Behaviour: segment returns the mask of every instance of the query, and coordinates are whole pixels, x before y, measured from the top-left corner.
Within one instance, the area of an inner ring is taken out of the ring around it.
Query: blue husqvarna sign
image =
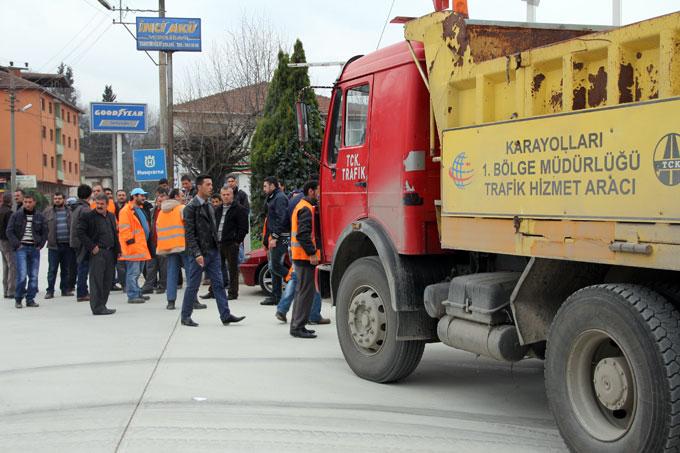
[[[156,181],[167,177],[165,149],[138,149],[133,151],[133,162],[135,182]]]
[[[96,103],[90,103],[90,124],[92,133],[147,133],[147,104],[141,104],[117,103],[102,102]]]

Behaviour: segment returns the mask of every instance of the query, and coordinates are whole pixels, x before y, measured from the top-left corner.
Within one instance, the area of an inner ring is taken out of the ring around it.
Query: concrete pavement
[[[256,288],[242,287],[240,299],[231,303],[233,312],[248,316],[242,324],[222,327],[213,300],[207,309],[193,313],[198,329],[178,325],[178,311],[166,311],[164,295],[155,295],[144,305],[128,305],[123,294],[114,292],[108,307],[119,309],[113,316],[92,317],[88,304],[61,297],[46,301],[39,297],[40,308],[16,310],[10,300],[0,302],[0,451],[127,451],[315,451],[489,451],[565,451],[546,404],[541,361],[525,361],[513,366],[480,358],[437,344],[427,346],[422,362],[414,374],[402,382],[385,386],[358,379],[346,365],[336,340],[335,325],[315,327],[320,337],[314,341],[290,338],[287,327],[275,320],[273,308],[258,305],[262,297]],[[42,265],[40,285],[44,290],[47,259]],[[329,304],[324,304],[323,315],[334,317]]]

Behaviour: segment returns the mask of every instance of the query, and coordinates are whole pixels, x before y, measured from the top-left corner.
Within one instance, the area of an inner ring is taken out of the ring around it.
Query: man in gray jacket
[[[60,192],[56,192],[53,196],[53,206],[46,208],[43,213],[45,217],[48,227],[47,245],[48,251],[48,273],[47,277],[48,283],[44,299],[52,299],[54,296],[54,289],[58,270],[61,269],[60,288],[62,296],[72,296],[73,294],[69,286],[71,263],[75,258],[75,254],[73,250],[70,246],[70,234],[71,210],[65,207],[65,196]]]

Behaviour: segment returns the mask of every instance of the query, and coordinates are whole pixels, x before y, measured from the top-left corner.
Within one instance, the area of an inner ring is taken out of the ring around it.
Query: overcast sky
[[[0,66],[12,61],[21,66],[26,61],[33,72],[53,72],[61,60],[73,67],[81,105],[100,100],[105,83],[113,85],[119,101],[147,102],[155,109],[158,104],[158,70],[145,54],[136,50],[134,40],[122,26],[110,24],[116,15],[106,10],[95,0],[0,0]],[[389,16],[421,16],[433,10],[430,0],[235,0],[166,0],[167,17],[198,17],[202,19],[203,53],[175,53],[174,61],[175,67],[176,99],[181,95],[188,71],[208,55],[216,42],[224,39],[227,30],[234,30],[243,15],[266,15],[289,44],[299,37],[304,45],[308,61],[343,61],[357,54],[363,54],[375,50],[391,5],[395,3]],[[611,24],[611,0],[542,0],[537,13],[538,22],[593,24]],[[526,18],[526,6],[522,0],[469,0],[471,18],[487,20],[522,21]],[[629,23],[680,10],[680,0],[623,0],[623,23]],[[314,68],[309,71],[313,83],[318,85],[331,84],[339,68]],[[403,26],[387,24],[380,47],[403,40]],[[156,9],[159,2],[152,0],[123,0],[123,6],[140,9]],[[135,13],[129,13],[125,21],[134,22]],[[118,0],[107,0],[117,6]],[[155,15],[151,13],[136,13],[140,15]]]

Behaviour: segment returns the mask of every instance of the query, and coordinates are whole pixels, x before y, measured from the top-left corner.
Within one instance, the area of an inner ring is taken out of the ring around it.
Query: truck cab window
[[[335,97],[331,120],[332,121],[330,133],[328,139],[328,163],[333,164],[337,162],[338,153],[341,146],[342,136],[342,90],[338,88],[335,92]]]
[[[361,86],[352,88],[347,90],[346,115],[345,146],[356,146],[364,144],[367,126],[368,107],[369,97],[369,85],[363,85]]]

